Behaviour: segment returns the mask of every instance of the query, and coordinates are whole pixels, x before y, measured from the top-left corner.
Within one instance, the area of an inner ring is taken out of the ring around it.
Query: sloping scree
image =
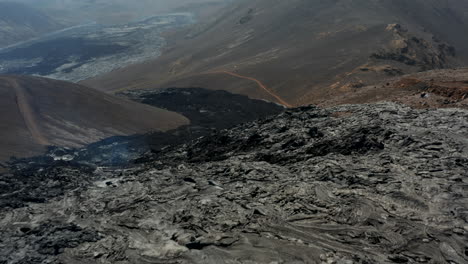
[[[25,207],[0,211],[0,263],[287,263],[468,263],[468,111],[452,109],[436,110],[414,110],[395,104],[384,103],[373,105],[349,105],[326,109],[311,107],[290,110],[277,116],[236,127],[186,145],[167,149],[155,156],[147,155],[141,159],[142,163],[132,168],[120,169],[99,169],[92,173],[101,175],[91,185],[78,187],[45,203],[29,203]]]

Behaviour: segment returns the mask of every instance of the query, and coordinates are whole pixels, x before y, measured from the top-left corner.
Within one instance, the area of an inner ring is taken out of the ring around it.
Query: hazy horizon
[[[137,1],[115,0],[96,0],[92,1],[84,0],[44,0],[40,1],[30,0],[0,0],[0,2],[5,2],[20,3],[41,10],[54,19],[65,24],[74,24],[91,19],[105,24],[119,23],[132,21],[145,16],[174,12],[179,10],[189,11],[193,8],[192,4],[215,3],[221,3],[231,1],[229,0],[141,0]]]

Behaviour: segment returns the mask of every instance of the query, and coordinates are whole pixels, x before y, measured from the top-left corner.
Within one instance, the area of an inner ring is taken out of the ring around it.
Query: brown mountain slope
[[[46,145],[69,146],[81,146],[114,135],[127,135],[157,130],[165,131],[188,123],[187,119],[179,114],[126,100],[75,84],[36,77],[0,76],[0,160],[4,160],[12,156],[24,157],[40,153]]]
[[[96,88],[110,90],[175,86],[200,86],[210,88],[218,87],[221,82],[226,90],[279,102],[275,95],[291,105],[310,103],[350,87],[368,85],[387,77],[426,70],[458,66],[468,63],[467,34],[466,5],[460,1],[416,0],[340,0],[332,1],[310,0],[240,0],[234,2],[216,17],[210,21],[179,34],[173,38],[171,47],[158,59],[119,70],[84,82]],[[245,79],[213,73],[226,71],[255,79],[264,84],[275,96],[270,95],[258,85]]]

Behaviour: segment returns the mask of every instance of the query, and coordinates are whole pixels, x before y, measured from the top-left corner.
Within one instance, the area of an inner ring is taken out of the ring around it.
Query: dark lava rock
[[[41,203],[45,202],[51,198],[64,195],[70,190],[89,184],[90,181],[94,180],[93,173],[96,169],[89,165],[59,160],[55,161],[50,156],[36,157],[29,163],[25,164],[20,161],[14,164],[9,172],[3,173],[0,177],[0,208],[17,208],[25,206],[26,203]]]
[[[349,105],[323,109],[313,107],[289,110],[279,115],[245,124],[177,146],[161,149],[158,153],[145,155],[139,164],[125,168],[98,167],[92,172],[70,174],[68,168],[55,171],[57,177],[74,175],[86,184],[64,186],[63,193],[43,202],[27,201],[22,207],[6,208],[0,212],[0,263],[347,263],[468,263],[467,249],[468,241],[468,111],[454,109],[432,110],[416,110],[390,103],[372,105]],[[28,185],[38,185],[37,181],[31,180]],[[22,186],[29,189],[26,179]],[[50,174],[50,168],[42,173]]]
[[[232,127],[239,124],[249,122],[284,111],[284,107],[266,101],[251,99],[246,96],[235,94],[220,90],[209,90],[201,88],[170,88],[161,90],[146,90],[128,91],[122,94],[134,100],[147,104],[179,113],[188,118],[193,126],[209,127],[217,129],[224,129]]]

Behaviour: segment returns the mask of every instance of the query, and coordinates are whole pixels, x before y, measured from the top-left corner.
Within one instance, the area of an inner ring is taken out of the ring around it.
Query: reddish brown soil
[[[417,85],[424,87],[423,89],[428,93],[432,93],[450,99],[450,100],[461,101],[467,98],[468,94],[468,84],[466,81],[460,82],[455,81],[451,82],[444,82],[430,81],[428,82],[416,79],[408,80],[404,79],[396,84],[402,89],[408,89],[413,87]]]
[[[443,70],[431,71],[399,77],[384,82],[380,84],[358,88],[350,89],[340,94],[334,94],[323,100],[317,100],[317,104],[325,106],[329,106],[343,104],[370,103],[384,101],[392,101],[402,103],[417,108],[444,108],[455,107],[468,109],[468,69],[459,69],[457,70]]]

